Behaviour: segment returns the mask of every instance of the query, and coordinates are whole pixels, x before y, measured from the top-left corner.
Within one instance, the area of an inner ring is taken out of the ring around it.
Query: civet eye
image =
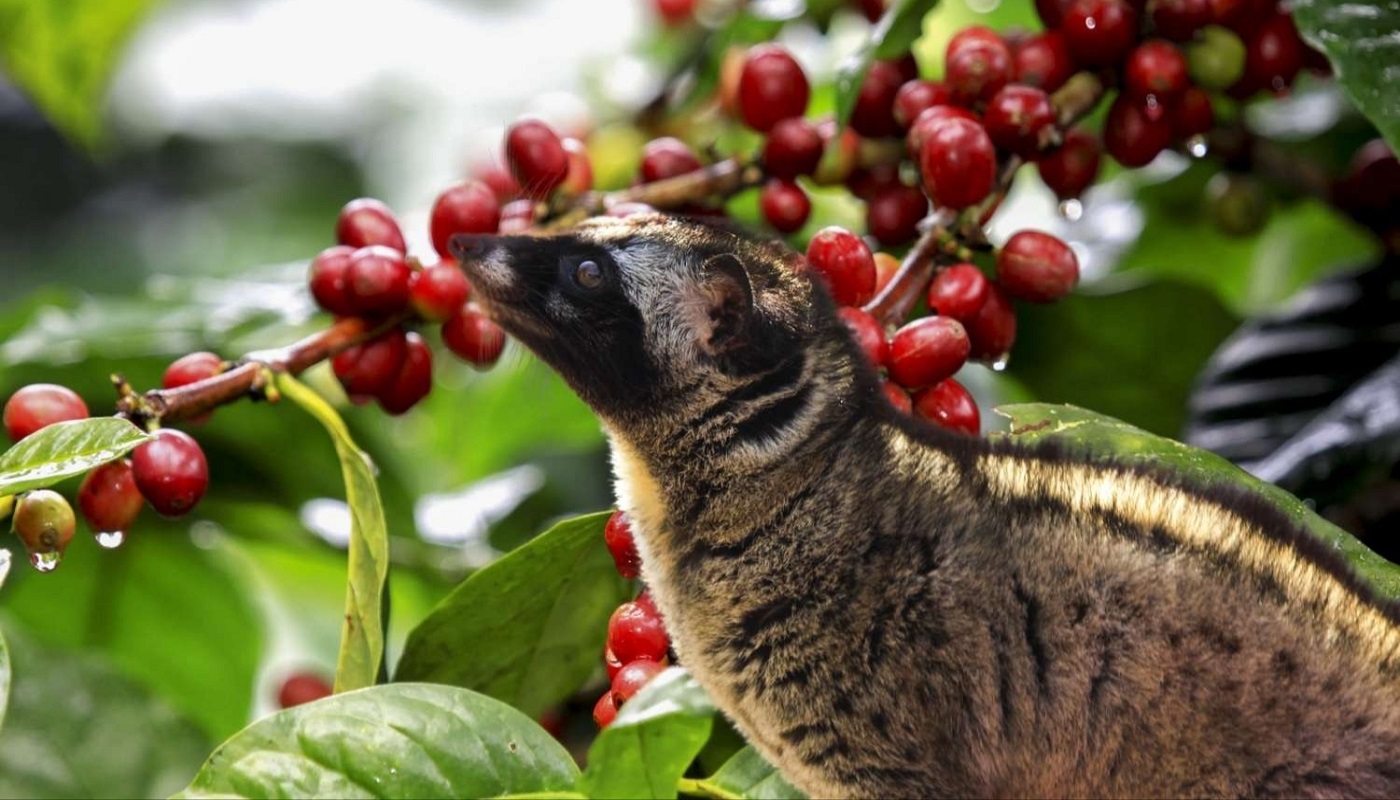
[[[603,285],[603,272],[598,263],[592,260],[585,260],[578,263],[574,271],[574,280],[581,287],[587,289],[595,289]]]

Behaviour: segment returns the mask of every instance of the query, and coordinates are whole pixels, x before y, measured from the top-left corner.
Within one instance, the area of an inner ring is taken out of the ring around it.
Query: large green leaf
[[[188,788],[177,797],[234,796],[252,798],[319,797],[362,798],[475,798],[514,794],[563,792],[572,788],[579,772],[568,753],[550,735],[522,713],[495,700],[460,688],[426,684],[395,684],[340,694],[278,713],[254,723],[215,750]]]
[[[342,419],[326,401],[313,391],[287,374],[279,374],[277,384],[283,395],[294,401],[320,422],[332,436],[341,465],[351,516],[351,532],[349,541],[347,592],[342,641],[335,682],[336,692],[347,691],[373,685],[377,680],[384,657],[383,594],[388,575],[389,560],[387,527],[371,460],[354,442]]]
[[[752,746],[746,746],[725,763],[715,774],[707,778],[695,780],[683,780],[681,786],[685,794],[729,800],[803,800],[806,796],[786,781],[779,772],[760,755]]]
[[[1289,493],[1255,478],[1216,454],[1148,433],[1116,419],[1071,406],[1029,403],[998,407],[997,412],[1012,419],[1012,437],[1030,441],[1052,439],[1067,443],[1096,457],[1166,468],[1198,483],[1239,486],[1264,495],[1288,517],[1320,540],[1329,544],[1384,596],[1400,599],[1400,567],[1378,556],[1349,534],[1313,513],[1306,505]]]
[[[83,652],[42,648],[18,632],[14,626],[6,625],[14,672],[9,711],[0,738],[0,797],[95,798],[164,797],[181,787],[195,771],[211,745],[200,731],[157,696],[112,668],[104,660]]]
[[[897,59],[906,54],[923,30],[924,17],[937,6],[939,0],[896,0],[892,6],[872,29],[869,38],[857,53],[839,67],[836,77],[836,118],[843,125],[848,120],[871,63],[875,60]]]
[[[441,682],[473,689],[504,701],[534,716],[568,696],[597,668],[605,640],[608,616],[629,595],[630,583],[618,577],[602,535],[609,513],[604,512],[564,521],[467,578],[409,636],[396,671],[396,680]]]
[[[1047,306],[1024,305],[1018,309],[1019,332],[1008,372],[1029,388],[1037,399],[1081,405],[1128,419],[1135,424],[1159,434],[1177,435],[1184,420],[1186,399],[1198,371],[1221,341],[1235,328],[1238,322],[1208,290],[1173,282],[1157,281],[1103,294],[1078,293]]]
[[[589,752],[586,771],[579,782],[579,789],[592,798],[675,798],[678,793],[678,783],[709,737],[716,708],[691,674],[675,666],[660,674],[624,705],[615,721],[598,736]]]
[[[14,494],[55,484],[68,477],[85,473],[102,464],[119,457],[150,438],[128,421],[111,416],[52,424],[30,435],[0,456],[0,496]]]
[[[1356,105],[1384,135],[1393,150],[1400,151],[1400,95],[1395,88],[1396,75],[1400,73],[1400,4],[1393,1],[1360,3],[1349,0],[1294,0],[1289,5],[1295,22],[1304,38],[1327,55],[1334,68],[1337,80]]]

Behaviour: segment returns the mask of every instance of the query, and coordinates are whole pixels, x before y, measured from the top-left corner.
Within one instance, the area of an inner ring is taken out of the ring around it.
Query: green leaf
[[[618,576],[602,537],[609,513],[605,512],[564,521],[465,579],[409,636],[394,679],[446,683],[483,692],[535,716],[570,695],[596,670],[605,641],[607,620],[617,605],[628,598],[632,585]]]
[[[872,29],[869,38],[860,49],[838,68],[836,79],[836,118],[843,127],[849,118],[863,82],[872,62],[877,59],[884,60],[900,58],[907,53],[922,33],[924,17],[937,6],[939,0],[897,0]]]
[[[9,710],[0,738],[0,797],[50,797],[126,798],[167,796],[188,781],[212,745],[193,724],[148,690],[91,654],[40,647],[7,623],[14,677]]]
[[[1032,441],[1054,439],[1086,450],[1093,456],[1123,462],[1164,467],[1197,483],[1234,485],[1262,494],[1294,522],[1322,541],[1333,546],[1346,561],[1383,596],[1400,599],[1400,565],[1393,564],[1377,555],[1352,536],[1314,513],[1302,502],[1284,490],[1260,480],[1213,453],[1148,433],[1118,420],[1079,408],[1038,403],[999,406],[996,411],[1012,420],[1011,437]]]
[[[12,494],[53,485],[68,477],[85,473],[96,467],[120,457],[149,438],[129,421],[112,417],[102,417],[52,424],[30,435],[0,456],[0,496]]]
[[[1358,3],[1351,0],[1295,0],[1288,6],[1299,31],[1308,42],[1325,53],[1333,65],[1338,83],[1361,111],[1378,128],[1393,150],[1400,151],[1400,95],[1395,90],[1395,78],[1400,72],[1400,38],[1394,33],[1400,29],[1400,4],[1393,2]]]
[[[0,0],[0,60],[6,72],[67,136],[90,148],[99,140],[103,100],[109,78],[116,65],[124,43],[147,12],[156,4],[154,0]]]
[[[384,658],[383,593],[388,574],[389,557],[387,527],[371,461],[356,445],[339,415],[322,397],[284,372],[278,376],[277,385],[283,395],[292,400],[323,424],[331,434],[341,464],[352,521],[349,543],[347,597],[341,647],[334,690],[342,692],[374,685]]]
[[[395,684],[349,692],[286,710],[254,723],[215,750],[188,788],[176,797],[237,796],[251,798],[322,797],[359,798],[468,798],[565,792],[572,789],[579,773],[569,754],[550,735],[522,713],[492,699],[460,688],[426,684]]]
[[[704,779],[681,782],[684,793],[721,799],[734,798],[746,798],[750,800],[803,800],[806,796],[786,781],[776,769],[770,764],[750,745],[738,752],[712,776]]]
[[[579,788],[593,798],[675,798],[678,792],[678,782],[708,739],[716,709],[698,683],[682,668],[672,667],[657,676],[624,705],[615,721],[600,733],[589,752],[586,771],[579,782]]]
[[[1018,309],[1018,334],[1008,372],[1041,399],[1101,409],[1161,435],[1177,435],[1184,421],[1186,397],[1201,366],[1238,322],[1208,290],[1173,282],[1159,281],[1101,294],[1078,293],[1048,306],[1024,305]]]

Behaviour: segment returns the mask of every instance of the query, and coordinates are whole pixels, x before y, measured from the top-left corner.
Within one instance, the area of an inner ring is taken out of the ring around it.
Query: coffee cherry
[[[1008,85],[995,94],[988,103],[984,116],[984,127],[992,142],[999,148],[1024,158],[1031,159],[1052,142],[1056,129],[1056,114],[1047,94],[1041,89],[1019,85]]]
[[[882,390],[889,403],[899,411],[905,414],[913,414],[912,402],[909,393],[889,379],[882,383]]]
[[[956,98],[965,104],[988,99],[1008,83],[1012,74],[1012,59],[1009,47],[993,30],[980,26],[973,26],[962,30],[950,40],[945,53],[945,80]]]
[[[962,385],[951,377],[917,393],[913,399],[914,412],[919,416],[949,430],[974,436],[980,433],[980,413],[973,398]]]
[[[621,663],[628,664],[639,659],[647,659],[658,662],[666,657],[669,646],[669,639],[660,616],[651,607],[635,602],[625,602],[615,610],[608,623],[607,645]]]
[[[533,119],[526,119],[513,124],[507,131],[505,142],[506,157],[511,171],[526,196],[538,200],[544,199],[566,179],[569,169],[569,160],[558,134],[544,122]]]
[[[951,118],[936,124],[928,131],[919,154],[919,164],[925,190],[936,206],[960,210],[977,204],[991,193],[996,177],[996,159],[993,144],[985,129],[978,123],[963,119]]]
[[[1190,85],[1168,108],[1168,119],[1173,137],[1182,140],[1207,133],[1214,127],[1214,112],[1210,97],[1204,90]]]
[[[332,370],[349,396],[367,397],[380,395],[390,389],[403,369],[408,353],[406,336],[401,329],[393,329],[371,340],[342,351],[332,359]]]
[[[466,302],[470,294],[470,284],[466,276],[454,261],[448,260],[429,266],[413,274],[410,283],[410,303],[416,312],[427,321],[436,322],[445,321]]]
[[[466,181],[454,185],[443,191],[436,199],[431,209],[429,227],[434,250],[443,258],[452,258],[449,243],[451,236],[458,234],[487,234],[497,232],[500,219],[500,205],[495,192],[482,181]]]
[[[337,315],[345,316],[357,314],[355,304],[350,298],[347,291],[347,276],[351,256],[355,251],[350,247],[341,245],[325,249],[314,258],[311,264],[308,279],[311,292],[317,304],[323,309]]]
[[[876,285],[874,294],[878,295],[888,285],[900,268],[901,264],[899,260],[889,253],[878,252],[873,255],[876,269]]]
[[[1053,92],[1061,87],[1074,73],[1074,62],[1063,35],[1055,29],[1031,36],[1014,49],[1012,60],[1013,79],[1016,83],[1036,87],[1048,92]]]
[[[843,307],[838,310],[838,314],[853,336],[866,358],[873,367],[880,367],[885,365],[888,355],[888,345],[885,334],[879,323],[870,314],[859,308]]]
[[[569,161],[569,169],[565,179],[561,186],[561,190],[567,194],[576,195],[592,190],[594,179],[590,156],[583,142],[573,137],[564,137],[561,142]]]
[[[499,358],[505,345],[505,331],[484,315],[469,305],[464,307],[442,324],[441,334],[444,344],[458,357],[479,368],[491,367]]]
[[[190,384],[212,377],[223,371],[223,361],[218,355],[208,352],[197,352],[183,356],[171,364],[163,374],[162,385],[164,389],[171,389]],[[190,419],[196,424],[204,422],[211,416],[211,412]]]
[[[1123,0],[1074,0],[1066,8],[1061,29],[1070,52],[1076,63],[1086,66],[1110,66],[1123,60],[1137,39],[1137,16],[1132,6]]]
[[[920,113],[933,106],[949,104],[953,101],[952,92],[945,83],[919,79],[906,81],[896,93],[893,106],[893,112],[896,123],[903,130],[907,130]]]
[[[1246,59],[1246,48],[1244,42],[1232,31],[1218,25],[1209,25],[1201,29],[1198,40],[1186,46],[1186,53],[1189,77],[1193,83],[1206,90],[1218,90],[1227,88],[1239,81],[1244,74]]]
[[[1335,184],[1331,193],[1332,202],[1363,225],[1382,233],[1395,229],[1400,223],[1400,162],[1383,139],[1374,139],[1364,145],[1353,154],[1345,174]]]
[[[884,246],[898,246],[913,240],[918,234],[917,224],[928,214],[928,201],[922,191],[916,188],[897,184],[877,192],[868,200],[866,218],[868,232]]]
[[[795,183],[773,179],[766,182],[760,193],[759,200],[760,209],[765,219],[779,232],[787,234],[797,231],[806,223],[811,211],[811,203],[803,189]]]
[[[88,409],[80,397],[70,389],[56,384],[41,383],[28,385],[16,391],[5,404],[3,411],[3,423],[12,441],[16,442],[49,425],[59,422],[84,419],[89,416]]]
[[[352,253],[346,272],[346,298],[358,314],[369,315],[393,314],[406,308],[409,300],[409,282],[412,274],[403,253],[378,245],[360,248]]]
[[[900,170],[898,164],[882,162],[856,168],[846,179],[845,185],[855,197],[868,202],[878,193],[900,185]]]
[[[506,203],[501,210],[498,232],[504,235],[518,234],[527,230],[534,222],[535,202],[526,198]]]
[[[935,105],[926,109],[917,116],[906,137],[906,148],[911,157],[916,159],[929,132],[943,121],[950,118],[958,118],[980,123],[979,117],[967,110],[957,106],[949,105]]]
[[[30,491],[20,497],[15,507],[12,525],[15,532],[33,557],[48,554],[61,554],[66,548],[76,529],[76,519],[73,511],[67,500],[59,493],[46,489]]]
[[[105,533],[129,530],[145,502],[135,484],[131,461],[124,459],[119,459],[99,466],[86,475],[79,489],[77,498],[80,511],[88,525],[95,533]]]
[[[985,303],[989,292],[990,283],[982,271],[972,264],[962,263],[945,268],[938,273],[930,284],[927,295],[927,305],[939,315],[961,321],[967,320],[975,316]]]
[[[611,650],[605,647],[604,652],[604,663],[609,683],[621,669],[623,665],[616,657]]]
[[[595,705],[592,714],[594,722],[600,730],[608,727],[616,719],[618,708],[610,689],[602,695]]]
[[[876,277],[874,259],[869,247],[857,235],[838,227],[829,227],[821,230],[810,240],[806,254],[808,265],[825,281],[837,305],[861,306],[873,297]]]
[[[1213,21],[1213,14],[1209,0],[1151,0],[1148,5],[1151,18],[1156,34],[1172,41],[1183,42],[1190,41],[1198,30]]]
[[[1036,230],[1023,230],[1013,235],[998,252],[996,263],[998,281],[1006,293],[1014,298],[1036,303],[1046,303],[1059,299],[1073,290],[1079,279],[1078,261],[1072,249],[1057,237]]]
[[[1305,45],[1301,39],[1290,14],[1276,13],[1269,16],[1247,40],[1244,74],[1240,81],[1250,87],[1280,93],[1288,89],[1303,65]]]
[[[810,95],[810,86],[801,67],[784,47],[773,44],[764,44],[752,48],[748,54],[739,80],[739,102],[743,119],[748,126],[762,133],[768,133],[778,121],[789,118],[802,116],[806,109]]]
[[[355,249],[372,245],[382,245],[402,253],[406,252],[406,244],[398,222],[390,209],[381,201],[371,198],[360,198],[349,202],[340,211],[336,226],[336,236],[338,243]]]
[[[897,135],[902,131],[894,116],[894,101],[905,79],[894,62],[877,60],[872,62],[857,95],[848,124],[859,134],[874,138]]]
[[[703,165],[687,144],[673,137],[662,137],[648,142],[643,148],[640,169],[641,182],[649,183],[677,176],[701,169]]]
[[[320,676],[312,673],[300,672],[289,675],[279,688],[277,701],[279,708],[286,709],[312,702],[330,696],[333,692],[332,687]]]
[[[1016,331],[1016,316],[1010,300],[996,283],[989,284],[987,300],[977,314],[963,321],[970,341],[970,358],[990,362],[998,362],[1007,356],[1015,339]]]
[[[177,517],[189,512],[203,496],[207,488],[209,479],[207,462],[200,446],[191,436],[179,430],[164,428],[153,432],[154,439],[138,446],[132,453],[133,476],[138,489],[147,502],[162,516]]]
[[[950,317],[937,316],[918,319],[898,330],[891,339],[888,362],[890,378],[905,389],[917,389],[934,384],[956,373],[967,360],[970,350],[969,338],[962,324]]]
[[[621,704],[625,703],[629,700],[657,675],[666,669],[664,665],[656,661],[644,659],[637,659],[623,666],[612,680],[612,694],[616,703]]]
[[[1171,125],[1164,114],[1158,114],[1155,118],[1150,116],[1143,101],[1121,94],[1111,106],[1104,127],[1104,147],[1120,164],[1132,168],[1145,166],[1170,145],[1172,137]]]
[[[1062,200],[1077,198],[1094,182],[1099,172],[1102,148],[1098,139],[1094,134],[1081,128],[1076,128],[1067,132],[1060,147],[1043,157],[1036,163],[1040,176],[1047,186]]]
[[[772,128],[765,142],[763,153],[763,164],[771,176],[784,180],[791,181],[802,175],[810,175],[816,170],[821,160],[823,151],[823,140],[816,127],[810,122],[800,117],[793,117],[777,122]]]
[[[377,395],[381,408],[391,415],[402,415],[428,395],[432,385],[432,356],[430,348],[417,332],[409,332],[405,335],[406,343],[406,354],[399,372],[384,390]]]
[[[1035,0],[1034,4],[1039,17],[1047,29],[1055,29],[1061,27],[1065,8],[1070,0]]]
[[[1185,90],[1189,84],[1186,58],[1175,45],[1160,39],[1153,39],[1138,45],[1129,55],[1124,68],[1124,82],[1125,90],[1140,97],[1152,95],[1163,101],[1169,101]]]
[[[498,204],[503,204],[520,197],[521,192],[519,184],[506,166],[493,162],[483,162],[476,165],[471,172],[473,179],[486,185],[495,195]]]
[[[606,524],[604,532],[604,540],[620,576],[629,580],[637,578],[640,574],[641,560],[636,547],[635,539],[630,527],[630,520],[625,512],[618,510],[611,515]]]
[[[1268,221],[1270,206],[1269,197],[1258,181],[1248,175],[1230,172],[1221,172],[1213,176],[1207,184],[1206,191],[1209,214],[1216,226],[1226,235],[1242,237],[1256,235]]]
[[[653,5],[664,24],[670,27],[677,27],[689,23],[693,18],[695,10],[699,0],[653,0]]]

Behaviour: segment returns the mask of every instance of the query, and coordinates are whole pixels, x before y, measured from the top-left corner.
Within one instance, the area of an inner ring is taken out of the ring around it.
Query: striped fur
[[[1371,796],[1400,794],[1400,611],[1377,598],[1332,554],[1260,498],[1130,466],[1099,463],[1060,448],[968,439],[903,417],[888,407],[824,294],[794,270],[788,251],[709,226],[664,218],[594,221],[560,237],[479,239],[461,244],[464,263],[496,317],[556,368],[597,411],[611,439],[620,506],[632,515],[648,580],[682,660],[741,731],[798,786],[813,796]],[[719,253],[744,262],[755,300],[744,340],[712,353],[714,292],[703,265]],[[603,292],[586,295],[566,286],[568,265],[581,256],[606,257],[614,274]]]

